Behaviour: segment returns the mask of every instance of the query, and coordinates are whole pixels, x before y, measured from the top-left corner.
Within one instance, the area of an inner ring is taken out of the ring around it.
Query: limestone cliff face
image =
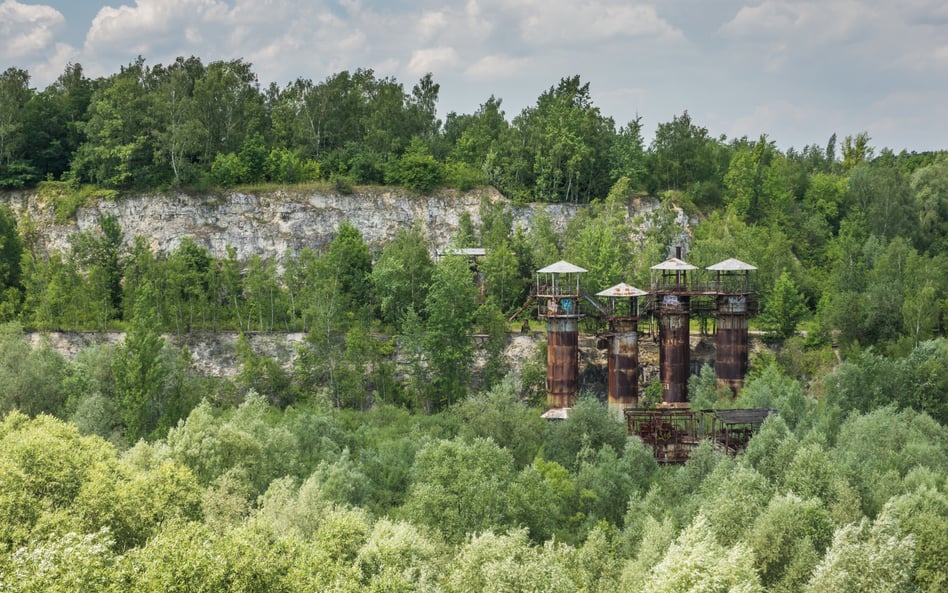
[[[228,246],[234,248],[239,261],[255,255],[281,262],[289,255],[296,255],[303,247],[320,248],[331,241],[340,223],[346,220],[360,230],[369,246],[380,247],[393,238],[399,229],[417,226],[432,249],[446,248],[457,232],[462,214],[468,213],[476,227],[480,222],[481,200],[493,202],[506,200],[497,191],[490,188],[463,193],[447,191],[431,196],[416,196],[395,188],[367,188],[345,195],[328,191],[303,191],[291,189],[266,193],[235,192],[213,195],[166,193],[125,196],[115,200],[99,200],[78,209],[75,218],[64,225],[56,222],[49,197],[27,192],[0,194],[0,200],[10,205],[21,220],[31,220],[32,239],[41,250],[69,252],[74,234],[97,227],[102,216],[115,216],[128,244],[143,236],[155,252],[171,252],[188,236],[215,257],[225,257]],[[183,337],[200,371],[210,376],[228,376],[237,371],[232,336],[225,331],[218,335],[193,335]],[[125,338],[121,333],[82,334],[50,333],[29,336],[34,346],[44,340],[70,359],[79,349],[94,344],[115,344]],[[511,206],[515,223],[530,229],[539,210],[546,210],[556,230],[561,231],[583,206],[567,204]],[[289,365],[302,336],[277,334],[270,336],[256,336],[251,340],[253,349]],[[658,205],[657,199],[640,197],[629,200],[629,218],[642,217],[636,231],[641,233],[648,229],[647,213]],[[511,335],[508,358],[514,365],[532,355],[536,340]],[[679,209],[675,223],[681,230],[676,242],[688,245],[690,221]],[[183,340],[169,335],[172,344]]]
[[[28,214],[37,227],[39,243],[52,252],[69,250],[71,235],[97,226],[101,217],[114,214],[129,244],[138,236],[145,237],[156,252],[172,251],[188,236],[216,257],[225,257],[227,246],[233,247],[240,261],[256,255],[281,261],[289,254],[295,254],[305,247],[319,248],[331,241],[340,223],[347,220],[362,232],[364,240],[371,246],[379,246],[393,238],[398,230],[417,224],[432,249],[445,248],[456,233],[462,213],[468,212],[477,226],[481,200],[504,201],[504,197],[491,188],[462,193],[447,191],[431,196],[415,196],[398,189],[370,187],[347,195],[325,191],[304,192],[291,190],[252,194],[236,192],[211,196],[180,193],[146,194],[99,201],[79,209],[74,221],[67,224],[56,224],[48,201],[35,194],[7,195],[6,200],[21,218]],[[536,213],[543,207],[550,216],[556,229],[561,230],[581,206],[565,204],[512,207],[515,222],[529,228]]]

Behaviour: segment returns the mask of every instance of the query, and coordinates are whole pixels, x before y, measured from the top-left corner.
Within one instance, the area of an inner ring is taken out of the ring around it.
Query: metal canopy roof
[[[754,266],[733,258],[728,259],[708,267],[705,269],[712,271],[744,271],[757,270],[757,267]]]
[[[586,273],[587,270],[563,260],[561,260],[537,271],[537,273]]]
[[[751,409],[714,409],[709,411],[719,420],[726,425],[743,424],[760,425],[769,415],[778,413],[775,408],[753,408]]]
[[[679,259],[674,257],[672,257],[659,264],[651,267],[650,269],[655,270],[685,271],[692,270],[697,270],[698,268]]]
[[[570,408],[553,408],[548,410],[541,415],[541,418],[548,420],[564,420],[568,419]]]
[[[596,294],[596,296],[607,297],[637,297],[647,295],[647,292],[624,283],[619,283],[619,284],[604,290]]]

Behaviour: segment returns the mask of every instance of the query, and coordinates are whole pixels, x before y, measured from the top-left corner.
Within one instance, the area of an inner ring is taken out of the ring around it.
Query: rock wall
[[[217,195],[202,195],[179,193],[142,194],[111,200],[100,200],[79,209],[74,220],[66,224],[56,224],[50,198],[34,193],[5,194],[4,198],[21,219],[28,215],[37,229],[40,245],[50,251],[67,251],[70,246],[70,237],[80,231],[97,228],[101,217],[111,215],[116,217],[127,241],[131,244],[136,236],[146,237],[155,252],[173,251],[186,236],[216,257],[225,257],[227,246],[235,248],[237,258],[241,260],[257,255],[279,261],[305,247],[318,248],[330,242],[341,221],[348,221],[362,232],[364,240],[371,246],[383,245],[401,229],[417,225],[433,249],[447,247],[456,232],[463,213],[468,213],[476,226],[480,221],[479,210],[482,199],[492,202],[505,200],[496,190],[489,188],[462,193],[447,190],[431,196],[416,196],[394,188],[366,188],[347,195],[325,191],[306,191],[289,190],[261,193],[235,192]],[[557,230],[561,230],[582,206],[567,204],[512,206],[515,223],[530,228],[537,211],[545,209]]]
[[[175,348],[187,347],[192,357],[194,370],[205,376],[233,378],[240,370],[236,353],[237,332],[222,331],[218,332],[194,332],[182,335],[166,334],[162,337]],[[25,334],[26,341],[33,347],[48,346],[72,361],[81,350],[96,346],[114,347],[124,341],[125,332],[107,331],[103,332],[32,332]],[[305,340],[305,333],[247,333],[248,342],[254,352],[274,359],[286,369],[290,368],[297,355],[297,347]]]

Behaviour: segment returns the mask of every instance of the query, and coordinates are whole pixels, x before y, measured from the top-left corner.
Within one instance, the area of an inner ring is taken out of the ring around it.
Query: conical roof
[[[652,270],[661,270],[680,271],[697,270],[698,268],[678,258],[672,257],[659,264],[651,267]]]
[[[710,271],[744,271],[757,270],[757,267],[754,266],[733,258],[728,259],[708,267],[706,269]]]
[[[537,273],[586,273],[587,270],[563,260],[561,260],[537,271]]]
[[[624,283],[619,283],[619,284],[604,290],[596,294],[596,296],[607,297],[637,297],[647,295],[647,292]]]

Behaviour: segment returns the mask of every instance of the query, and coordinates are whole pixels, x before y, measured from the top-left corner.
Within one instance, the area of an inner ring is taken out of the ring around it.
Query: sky
[[[457,0],[0,0],[0,71],[13,66],[29,70],[34,88],[46,88],[70,62],[81,64],[87,76],[108,76],[140,55],[151,65],[193,55],[207,62],[241,58],[251,63],[262,87],[303,78],[317,82],[343,70],[372,67],[378,77],[393,76],[408,89],[428,71],[440,85],[439,113],[472,113],[493,94],[511,120],[563,77],[578,75],[589,84],[593,102],[619,126],[641,116],[648,144],[656,127],[687,111],[693,122],[706,128],[712,137],[757,139],[763,134],[783,149],[825,144],[834,132],[839,138],[866,132],[874,149],[919,151],[948,149],[948,4],[943,0],[653,0]]]

